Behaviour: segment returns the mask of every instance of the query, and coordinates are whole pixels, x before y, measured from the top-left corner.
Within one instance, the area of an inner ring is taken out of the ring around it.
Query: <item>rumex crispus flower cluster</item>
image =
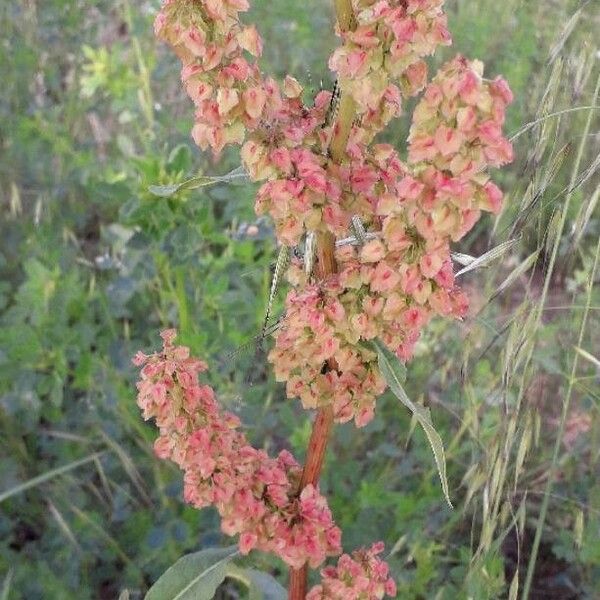
[[[346,245],[337,251],[338,272],[317,284],[310,284],[300,268],[292,268],[289,278],[295,286],[288,296],[284,324],[270,356],[277,378],[287,382],[288,397],[300,397],[306,409],[332,403],[337,421],[354,420],[360,427],[373,417],[375,399],[384,389],[374,353],[362,343],[379,337],[404,360],[409,360],[421,330],[433,315],[463,318],[468,307],[468,297],[455,285],[449,244],[466,235],[484,211],[499,212],[502,194],[484,171],[488,165],[499,166],[512,159],[512,149],[501,133],[505,108],[512,96],[504,81],[483,82],[480,65],[458,57],[445,66],[427,89],[415,112],[409,139],[409,164],[403,164],[392,147],[380,144],[369,147],[369,159],[354,170],[354,210],[362,216],[373,238],[358,246]],[[337,369],[322,371],[323,360],[335,360]],[[349,153],[352,158],[353,138],[349,139]]]
[[[451,44],[451,40],[442,6],[445,0],[420,0],[392,1],[384,0],[375,2],[365,1],[352,2],[356,26],[344,31],[338,31],[343,43],[334,52],[329,61],[330,69],[337,73],[342,89],[354,99],[361,121],[362,137],[370,137],[384,128],[391,118],[400,114],[400,98],[414,95],[422,90],[427,80],[427,66],[423,58],[434,53],[438,46]]]
[[[138,403],[145,419],[154,418],[160,434],[155,443],[155,451],[160,458],[173,460],[184,472],[184,497],[187,502],[198,508],[214,505],[222,518],[222,530],[229,535],[240,534],[240,549],[245,554],[254,548],[275,553],[291,566],[298,568],[307,562],[314,567],[319,566],[327,556],[339,554],[341,533],[334,523],[325,499],[312,484],[299,491],[301,467],[289,452],[282,450],[276,458],[270,458],[266,453],[251,446],[241,431],[238,417],[219,408],[212,388],[198,382],[198,375],[207,368],[205,363],[190,356],[188,347],[174,345],[175,330],[166,330],[161,334],[164,344],[161,352],[149,355],[138,353],[133,362],[142,368],[138,389]]]
[[[316,277],[295,259],[286,276],[291,287],[269,360],[290,397],[298,397],[307,410],[331,406],[336,422],[352,421],[361,427],[373,419],[376,399],[386,389],[371,342],[378,337],[404,361],[411,358],[421,330],[434,315],[462,319],[468,308],[468,299],[455,283],[450,246],[470,231],[484,211],[499,213],[503,195],[486,171],[512,161],[512,147],[502,134],[505,111],[513,96],[503,78],[484,79],[482,63],[458,56],[446,63],[428,84],[426,57],[451,42],[442,0],[347,0],[347,14],[337,22],[341,44],[328,60],[342,95],[338,106],[336,93],[322,90],[313,100],[306,99],[298,81],[288,75],[282,83],[262,74],[258,62],[264,45],[255,27],[242,24],[239,14],[249,9],[248,0],[165,0],[155,24],[156,34],[170,44],[182,61],[182,81],[197,110],[192,135],[197,145],[218,155],[228,144],[241,144],[240,159],[251,179],[261,183],[255,201],[255,212],[272,216],[278,243],[290,247],[305,244],[310,235],[339,239],[353,234],[354,242],[336,247],[334,271]],[[320,564],[327,555],[339,552],[339,533],[318,490],[310,485],[298,495],[300,467],[286,451],[274,459],[248,445],[234,415],[218,411],[211,389],[194,383],[203,364],[188,358],[186,350],[172,345],[172,333],[167,333],[162,354],[138,358],[144,365],[139,401],[146,417],[154,416],[162,433],[156,445],[159,455],[171,458],[185,470],[185,498],[196,506],[217,505],[226,533],[240,533],[241,549],[259,548],[275,552],[291,565]],[[310,592],[309,598],[379,598],[393,590],[384,564],[378,558],[380,546],[341,558],[338,566],[323,570],[324,582]],[[402,112],[402,100],[425,90],[413,113],[405,159],[389,144],[377,143],[374,137]]]
[[[409,360],[421,330],[434,314],[459,318],[467,312],[468,299],[455,284],[449,244],[462,238],[475,224],[483,211],[499,212],[503,195],[486,173],[487,166],[498,167],[512,160],[512,147],[502,135],[505,108],[513,97],[504,79],[484,80],[482,64],[459,56],[447,63],[427,86],[427,65],[422,59],[450,41],[442,0],[353,0],[353,27],[338,31],[343,43],[333,53],[328,64],[337,74],[342,95],[352,100],[354,112],[343,161],[334,160],[328,150],[340,124],[329,114],[331,92],[320,92],[310,106],[303,104],[300,84],[289,76],[282,85],[262,75],[256,62],[263,44],[255,28],[241,25],[238,14],[248,8],[247,1],[167,0],[157,20],[156,32],[174,46],[183,63],[182,75],[187,90],[197,107],[193,137],[200,146],[218,152],[228,143],[242,143],[241,158],[252,179],[264,181],[257,194],[256,211],[272,215],[280,243],[291,246],[300,242],[308,232],[328,231],[338,238],[348,234],[353,214],[359,216],[371,237],[365,244],[345,247],[337,252],[338,272],[325,281],[313,282],[292,269],[285,315],[270,358],[279,381],[285,381],[288,397],[299,397],[306,409],[332,404],[337,422],[352,420],[361,427],[373,417],[376,397],[385,389],[374,352],[363,343],[379,337],[403,360]],[[401,112],[402,99],[426,88],[414,112],[408,143],[408,159],[405,163],[390,145],[372,143],[372,138]]]
[[[386,595],[392,597],[396,596],[396,584],[389,575],[388,565],[377,556],[384,550],[383,543],[375,543],[368,549],[359,549],[350,555],[344,554],[340,557],[336,566],[327,567],[321,570],[322,583],[312,588],[306,596],[306,600],[380,600]]]

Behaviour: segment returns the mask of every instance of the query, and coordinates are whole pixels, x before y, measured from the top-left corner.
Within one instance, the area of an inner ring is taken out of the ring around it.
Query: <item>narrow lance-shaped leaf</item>
[[[279,251],[272,278],[262,331],[263,340],[266,336],[266,332],[272,311],[275,298],[280,286],[283,277],[289,265],[291,258],[291,249],[286,246],[282,246]]]
[[[2,592],[0,595],[0,600],[8,600],[10,592],[12,579],[13,575],[13,571],[11,568],[7,573],[4,580],[2,588]]]
[[[467,266],[477,260],[477,257],[472,256],[467,254],[455,252],[451,252],[451,257],[453,261],[463,266]]]
[[[228,564],[239,552],[236,545],[221,549],[215,548],[207,549],[182,557],[165,572],[152,587],[146,595],[145,600],[212,600],[218,587],[223,581],[227,575]]]
[[[242,166],[237,168],[222,176],[196,176],[179,183],[166,185],[151,185],[148,189],[153,195],[164,198],[168,198],[180,191],[195,189],[219,183],[228,183],[238,179],[247,179],[248,176]]]
[[[59,475],[61,475],[78,467],[93,461],[106,454],[106,451],[94,453],[84,458],[48,471],[25,482],[17,485],[0,493],[0,503],[11,497],[43,483]]]
[[[442,441],[431,420],[429,409],[412,402],[404,390],[402,384],[406,376],[406,369],[394,354],[379,340],[375,340],[373,343],[377,352],[379,367],[392,392],[412,413],[423,428],[433,452],[444,496],[449,506],[452,507],[449,495],[449,489],[447,480],[445,454]]]
[[[287,591],[269,574],[256,570],[248,570],[248,574],[250,579],[249,594],[249,600],[286,600],[288,596]]]
[[[504,255],[518,240],[516,238],[502,243],[488,251],[478,258],[474,258],[471,262],[462,269],[458,271],[454,276],[457,277],[475,269],[485,266],[491,262]]]
[[[248,600],[287,600],[288,594],[284,587],[273,577],[269,574],[260,570],[242,568],[230,563],[227,570],[227,576],[237,580],[244,584],[248,589]]]

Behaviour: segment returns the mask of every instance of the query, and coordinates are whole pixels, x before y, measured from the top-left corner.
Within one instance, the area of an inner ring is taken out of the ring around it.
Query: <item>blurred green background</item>
[[[152,456],[153,427],[142,422],[135,401],[135,372],[129,361],[135,350],[157,348],[160,328],[177,325],[184,342],[211,364],[210,379],[225,406],[239,414],[254,442],[271,450],[289,447],[301,458],[311,428],[307,417],[273,381],[264,360],[257,365],[251,342],[262,323],[276,249],[268,222],[259,222],[259,235],[247,236],[247,226],[254,223],[253,186],[222,184],[161,199],[150,194],[148,186],[174,183],[197,173],[223,174],[240,164],[233,150],[216,163],[191,144],[192,106],[180,90],[177,60],[151,33],[158,1],[17,0],[0,4],[0,594],[2,600],[138,598],[183,553],[224,542],[215,513],[187,508],[181,500],[181,473]],[[453,511],[445,505],[426,438],[391,395],[381,398],[377,418],[362,431],[346,425],[335,430],[322,483],[344,535],[345,550],[383,538],[401,599],[600,599],[600,338],[599,333],[600,145],[599,76],[600,2],[567,0],[447,0],[453,47],[434,59],[437,65],[457,51],[486,62],[486,75],[504,74],[517,96],[507,118],[507,131],[515,137],[516,162],[494,177],[507,192],[506,209],[497,219],[485,218],[455,250],[475,256],[508,239],[518,240],[500,259],[463,277],[472,301],[471,315],[462,323],[437,320],[427,330],[408,369],[407,390],[413,399],[428,405],[446,446]],[[307,97],[332,84],[325,60],[335,43],[331,3],[314,0],[254,0],[252,14],[266,41],[265,71],[296,76],[305,86]],[[400,119],[385,136],[402,150],[409,117]],[[283,565],[257,554],[256,562],[285,581]],[[220,591],[223,598],[244,597],[232,582]]]

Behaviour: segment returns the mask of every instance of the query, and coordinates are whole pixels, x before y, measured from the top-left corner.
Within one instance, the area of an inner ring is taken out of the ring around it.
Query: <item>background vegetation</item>
[[[224,403],[240,414],[254,440],[272,449],[288,445],[301,456],[310,430],[307,416],[274,383],[262,359],[257,365],[251,341],[261,327],[275,250],[268,222],[254,222],[252,185],[218,185],[164,199],[151,195],[149,185],[174,183],[195,173],[221,174],[240,164],[234,151],[216,164],[188,139],[193,110],[181,92],[175,57],[153,39],[152,20],[158,1],[17,0],[0,4],[0,440],[0,597],[4,600],[71,599],[138,598],[166,567],[187,551],[224,543],[215,514],[187,509],[181,501],[181,475],[150,452],[154,429],[141,421],[136,405],[130,356],[139,348],[156,348],[159,328],[177,325],[184,341],[212,365],[210,376]],[[472,299],[471,316],[462,323],[433,322],[409,367],[407,387],[413,398],[432,406],[434,420],[445,440],[454,510],[445,506],[426,439],[391,395],[380,400],[378,416],[367,428],[337,427],[323,480],[348,549],[374,539],[384,539],[402,599],[600,598],[600,302],[599,277],[600,113],[598,107],[600,6],[597,0],[447,0],[455,51],[485,60],[488,75],[505,74],[516,96],[506,127],[515,137],[517,161],[496,178],[509,195],[501,217],[485,220],[456,250],[476,257],[502,241],[516,240],[499,261],[463,276]],[[320,0],[254,0],[253,14],[267,42],[265,68],[277,74],[294,73],[311,92],[332,85],[325,61],[334,43],[331,8]],[[402,119],[389,139],[400,146],[407,130]],[[233,584],[227,584],[223,598],[240,597]],[[286,576],[280,564],[265,562],[275,575]]]

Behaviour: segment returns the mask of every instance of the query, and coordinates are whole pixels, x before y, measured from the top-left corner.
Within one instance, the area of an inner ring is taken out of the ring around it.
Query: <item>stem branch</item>
[[[318,411],[314,422],[307,451],[306,460],[300,483],[300,491],[308,485],[317,485],[324,461],[326,449],[333,423],[333,410],[331,406],[325,406]],[[340,163],[345,159],[346,147],[356,113],[356,106],[351,96],[342,95],[338,116],[335,124],[329,152],[334,163]],[[318,279],[323,279],[337,271],[335,259],[335,239],[332,234],[319,232],[317,240],[317,255],[316,274]],[[306,563],[301,569],[290,568],[289,575],[289,589],[288,596],[289,600],[304,600],[307,590],[307,577],[308,571]],[[337,21],[341,32],[347,31],[355,28],[356,23],[351,0],[334,0]],[[329,361],[329,368],[337,368],[335,361]]]

